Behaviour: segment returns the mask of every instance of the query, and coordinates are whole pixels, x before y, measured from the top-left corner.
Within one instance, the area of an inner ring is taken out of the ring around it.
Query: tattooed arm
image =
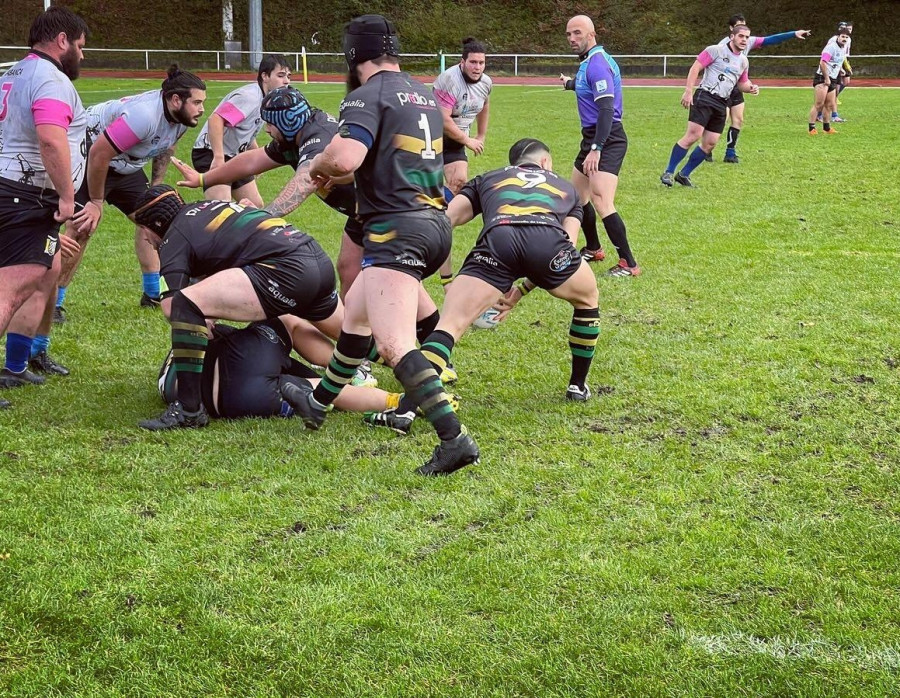
[[[294,210],[319,188],[319,184],[309,177],[310,168],[309,163],[303,163],[296,171],[294,175],[279,194],[265,209],[274,216],[283,217]]]
[[[151,174],[151,187],[163,183],[166,171],[171,159],[174,154],[174,148],[169,148],[166,152],[152,159]]]

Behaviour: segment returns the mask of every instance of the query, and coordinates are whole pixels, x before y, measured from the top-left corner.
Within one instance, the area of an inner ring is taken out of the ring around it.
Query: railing
[[[248,71],[253,57],[259,58],[260,52],[211,50],[85,48],[85,68],[130,70],[163,71],[175,61],[193,70]],[[488,54],[488,66],[491,74],[528,75],[551,75],[573,72],[577,58],[571,54]],[[696,54],[622,54],[614,56],[626,75],[632,77],[684,77]],[[812,75],[820,55],[775,55],[764,53],[751,53],[754,74]],[[346,71],[343,53],[309,52],[302,48],[292,52],[280,51],[293,62],[295,72],[305,75],[309,72],[324,73],[342,73]],[[855,75],[900,76],[900,54],[869,54],[852,56]],[[436,74],[460,58],[460,53],[406,53],[401,56],[405,67],[414,71]],[[0,46],[0,61],[15,61],[29,48],[19,46]]]

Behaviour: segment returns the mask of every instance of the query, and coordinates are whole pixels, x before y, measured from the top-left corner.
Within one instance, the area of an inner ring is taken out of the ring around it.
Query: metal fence
[[[194,71],[220,71],[226,79],[229,72],[246,72],[251,70],[251,51],[136,49],[86,48],[83,68],[164,72],[170,64],[177,63]],[[575,70],[576,58],[570,54],[488,54],[489,74],[528,77],[557,75],[561,73],[571,74]],[[684,77],[695,58],[695,54],[625,54],[614,56],[625,77]],[[820,55],[774,55],[762,53],[752,55],[752,71],[754,76],[789,77],[808,77],[815,71]],[[347,70],[342,53],[307,52],[302,49],[298,51],[280,51],[292,62],[294,71],[301,75],[305,69],[312,74],[342,74]],[[854,75],[865,77],[900,77],[900,54],[852,56]],[[401,56],[405,69],[422,74],[436,74],[459,59],[459,53],[408,53]],[[17,61],[28,48],[19,46],[0,46],[0,63]]]

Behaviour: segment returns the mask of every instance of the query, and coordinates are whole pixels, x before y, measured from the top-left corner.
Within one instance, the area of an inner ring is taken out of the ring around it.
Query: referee
[[[566,27],[566,37],[572,49],[578,53],[581,63],[574,79],[560,75],[566,88],[575,90],[582,131],[581,149],[574,163],[572,181],[583,205],[591,201],[599,214],[610,240],[617,250],[620,260],[607,273],[612,276],[623,277],[637,276],[642,272],[634,258],[628,242],[625,224],[616,210],[614,200],[618,182],[618,175],[627,151],[627,138],[622,123],[623,103],[620,70],[614,59],[598,44],[592,19],[584,15],[577,15],[569,20]],[[580,251],[586,261],[600,261],[604,257],[595,231],[590,240],[592,210],[590,206],[585,206],[585,230],[587,246]]]

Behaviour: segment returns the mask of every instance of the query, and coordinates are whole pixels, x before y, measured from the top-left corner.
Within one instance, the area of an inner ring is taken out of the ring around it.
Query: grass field
[[[386,695],[391,696],[827,696],[900,694],[900,503],[897,474],[900,366],[896,280],[900,271],[896,120],[900,91],[850,89],[843,95],[845,123],[836,137],[806,136],[811,89],[771,89],[748,101],[739,166],[706,163],[693,176],[697,189],[664,190],[657,179],[687,120],[676,89],[627,89],[625,125],[631,142],[617,200],[644,275],[627,281],[599,277],[603,330],[589,384],[598,398],[583,406],[564,403],[570,310],[538,290],[499,329],[466,335],[455,352],[462,417],[482,446],[482,462],[447,479],[425,480],[412,474],[436,441],[424,422],[406,439],[366,429],[354,414],[336,414],[315,434],[292,420],[217,422],[205,430],[151,435],[135,423],[162,410],[154,380],[170,338],[163,316],[136,308],[141,289],[130,224],[110,208],[68,295],[69,323],[55,330],[51,354],[73,369],[72,377],[8,394],[16,406],[0,414],[0,696]],[[557,89],[499,87],[494,92],[487,154],[471,163],[472,174],[502,165],[510,143],[523,136],[541,137],[553,147],[558,171],[568,173],[579,141],[572,95]],[[340,217],[310,200],[291,219],[337,253]],[[84,80],[78,83],[88,104],[155,85]],[[335,111],[342,88],[317,84],[306,91],[313,104]],[[473,242],[478,228],[470,224],[454,237],[457,261]],[[269,201],[289,174],[278,170],[260,181]],[[212,84],[209,112],[231,86]],[[187,160],[194,133],[182,141],[179,155]],[[379,371],[382,386],[396,385],[388,372]]]

